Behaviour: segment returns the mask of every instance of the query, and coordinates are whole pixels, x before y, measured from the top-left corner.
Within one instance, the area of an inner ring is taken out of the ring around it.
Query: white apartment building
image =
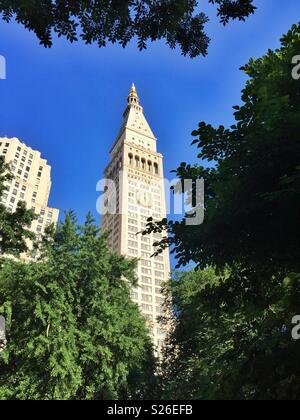
[[[41,153],[29,147],[16,138],[0,138],[0,155],[5,156],[5,162],[10,165],[12,174],[14,175],[14,179],[7,184],[8,189],[0,199],[10,212],[14,212],[19,201],[24,201],[28,209],[32,209],[39,216],[32,224],[31,230],[38,235],[42,234],[47,226],[58,221],[59,213],[58,209],[48,207],[48,202],[51,186],[51,169],[46,160],[41,157]]]

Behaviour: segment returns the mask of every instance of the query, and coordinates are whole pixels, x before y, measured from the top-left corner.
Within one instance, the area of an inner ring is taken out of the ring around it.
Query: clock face
[[[137,191],[137,203],[145,207],[151,208],[153,205],[153,201],[152,194],[148,192],[144,191]]]

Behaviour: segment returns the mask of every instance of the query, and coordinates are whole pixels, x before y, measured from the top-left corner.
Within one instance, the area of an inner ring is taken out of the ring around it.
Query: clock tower
[[[156,349],[158,354],[166,337],[166,328],[159,323],[158,318],[164,315],[164,302],[163,285],[169,280],[170,272],[169,250],[165,251],[157,257],[151,257],[155,251],[153,244],[162,239],[162,234],[153,234],[145,236],[138,234],[146,227],[147,219],[151,217],[155,220],[159,221],[166,217],[166,207],[163,162],[163,155],[157,152],[157,141],[145,117],[135,86],[132,85],[128,98],[128,103],[124,113],[122,126],[110,152],[110,163],[105,172],[105,177],[107,181],[102,223],[102,232],[109,232],[109,243],[113,251],[129,258],[135,258],[139,260],[136,272],[138,279],[138,284],[130,290],[133,301],[137,303],[147,322]]]

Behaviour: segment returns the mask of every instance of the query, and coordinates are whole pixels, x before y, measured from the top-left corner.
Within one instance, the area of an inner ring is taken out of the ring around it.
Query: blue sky
[[[93,46],[87,46],[80,42],[72,45],[61,39],[56,39],[53,48],[49,50],[41,46],[35,36],[16,24],[0,23],[0,54],[7,59],[7,81],[0,81],[0,136],[18,137],[33,148],[40,150],[52,167],[52,188],[50,205],[62,210],[75,209],[81,222],[89,209],[96,215],[95,203],[97,199],[96,184],[102,175],[109,158],[109,150],[119,129],[130,85],[134,81],[136,85],[149,122],[159,140],[158,147],[165,157],[165,167],[166,177],[182,161],[195,161],[196,150],[190,146],[192,130],[202,121],[227,125],[232,122],[232,106],[240,102],[240,92],[246,80],[245,75],[238,69],[252,57],[260,57],[267,49],[279,47],[279,39],[299,17],[300,5],[298,0],[254,0],[259,10],[245,23],[232,23],[225,28],[219,24],[215,16],[215,8],[204,4],[204,8],[212,19],[206,29],[212,40],[208,57],[193,60],[182,57],[179,50],[171,50],[162,42],[150,44],[148,50],[142,53],[138,51],[134,42],[125,50],[118,46],[109,46],[103,50]]]

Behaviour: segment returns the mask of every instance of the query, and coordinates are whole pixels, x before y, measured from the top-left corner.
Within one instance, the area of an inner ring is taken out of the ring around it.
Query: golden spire
[[[137,94],[136,88],[134,83],[132,83],[131,92],[130,90],[130,95],[137,96],[135,97],[139,96]]]
[[[136,89],[135,84],[133,83],[129,94],[128,101],[130,103],[138,103],[139,101],[138,95]]]

